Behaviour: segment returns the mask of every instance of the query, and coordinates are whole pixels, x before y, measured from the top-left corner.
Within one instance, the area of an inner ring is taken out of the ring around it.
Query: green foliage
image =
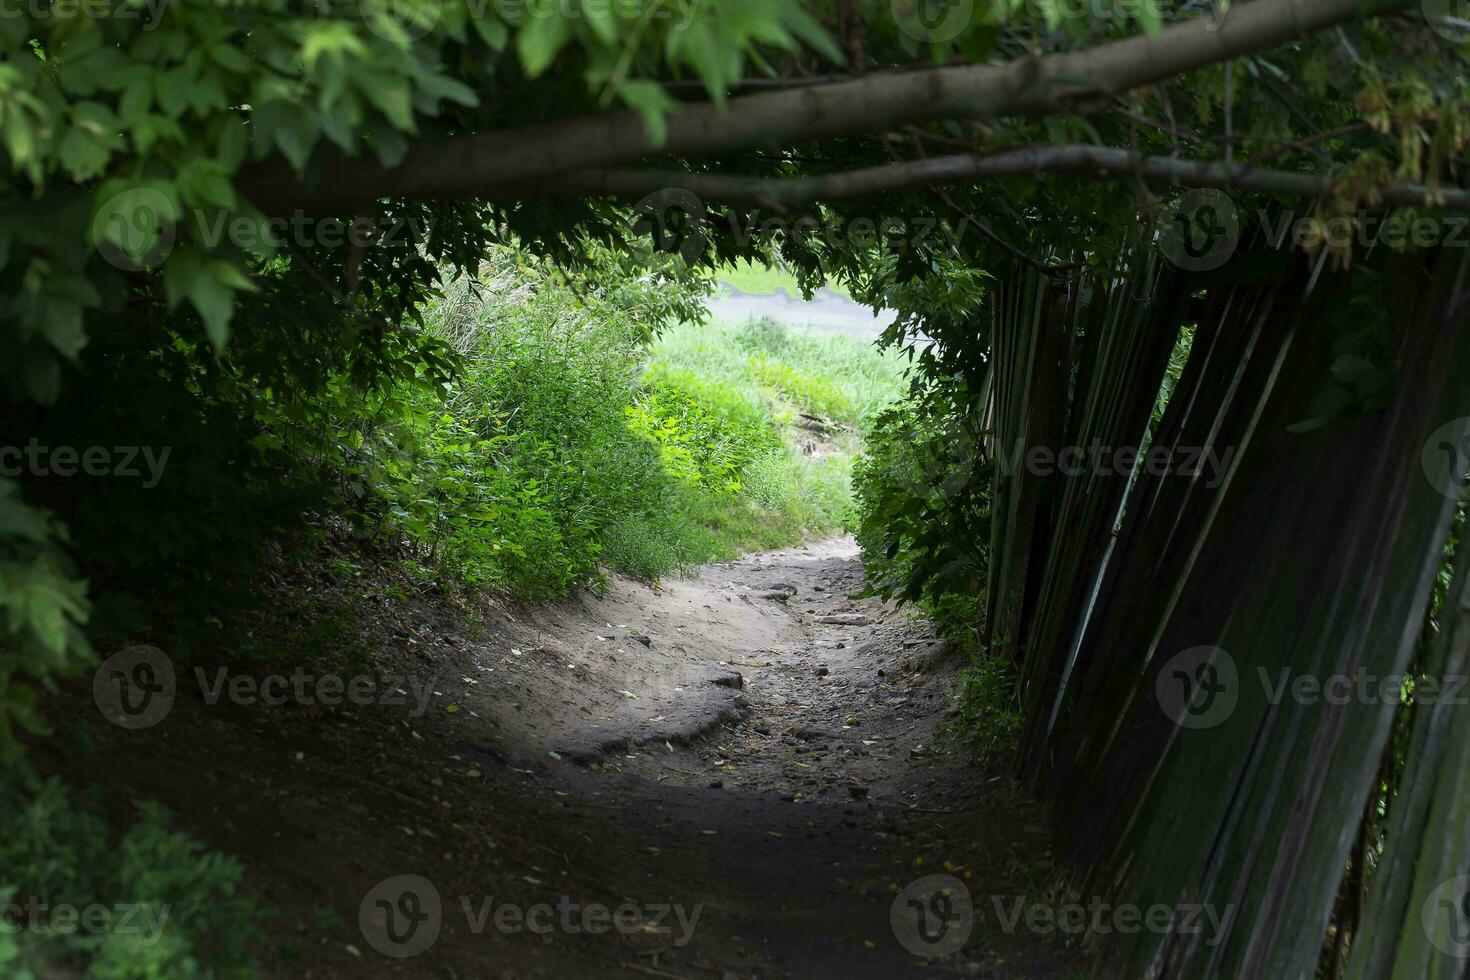
[[[704,283],[697,278],[648,276],[623,281],[617,289],[595,288],[515,249],[497,250],[475,278],[452,282],[429,312],[431,334],[459,352],[458,369],[445,385],[399,382],[368,412],[351,410],[349,389],[317,446],[364,525],[382,537],[406,541],[423,567],[447,585],[491,587],[522,598],[550,598],[598,581],[605,568],[651,580],[750,549],[789,545],[845,526],[851,518],[849,463],[861,440],[847,431],[832,451],[809,457],[798,444],[807,433],[791,423],[796,412],[815,409],[764,383],[760,363],[791,377],[862,364],[842,388],[837,374],[813,375],[847,406],[848,417],[899,388],[894,361],[843,338],[789,337],[772,326],[762,327],[772,350],[751,347],[751,328],[666,323]],[[616,263],[592,279],[605,284],[616,279]]]
[[[962,748],[977,759],[984,760],[999,752],[1014,747],[1021,731],[1022,715],[1014,673],[1001,658],[978,654],[974,663],[961,674],[958,692],[957,714],[942,730],[942,735],[952,744]]]
[[[0,477],[0,615],[0,727],[0,747],[7,755],[15,749],[13,723],[33,732],[45,731],[36,690],[27,677],[49,689],[54,679],[78,673],[91,659],[91,650],[82,628],[90,611],[83,583],[72,577],[72,564],[58,545],[66,541],[64,533],[46,513],[24,506],[14,482]]]
[[[662,332],[655,347],[650,379],[670,377],[679,385],[688,386],[729,416],[757,418],[774,403],[778,420],[788,422],[793,413],[810,413],[860,432],[866,431],[875,415],[900,395],[902,364],[897,356],[842,335],[791,331],[771,320],[753,320],[738,324],[717,323],[707,328],[681,324]]]
[[[740,449],[723,449],[723,458],[737,458],[740,470],[739,493],[726,501],[714,498],[700,506],[702,523],[715,527],[726,542],[711,554],[725,557],[744,549],[790,545],[806,535],[851,528],[854,518],[851,482],[853,462],[864,448],[864,434],[871,417],[901,394],[901,365],[896,357],[844,336],[791,332],[768,320],[738,324],[717,323],[707,327],[680,325],[665,331],[652,346],[644,388],[662,395],[671,390],[680,392],[680,401],[695,404],[722,448],[728,445],[731,433],[742,433]],[[835,405],[842,413],[828,414]]]
[[[8,830],[0,840],[0,906],[9,902],[20,909],[0,926],[0,971],[17,978],[48,976],[63,966],[83,966],[85,977],[112,980],[175,980],[181,978],[245,978],[254,976],[247,945],[260,936],[261,912],[253,898],[241,890],[242,869],[231,857],[205,850],[197,841],[169,829],[166,814],[155,805],[141,805],[137,819],[120,837],[112,833],[95,805],[77,799],[55,779],[42,780],[22,765],[9,769],[0,786],[0,820]],[[96,908],[100,929],[66,921],[58,907]]]
[[[965,624],[962,618],[981,607],[987,573],[990,512],[990,468],[983,453],[983,433],[976,422],[979,409],[962,383],[951,381],[918,388],[907,402],[880,415],[869,438],[869,454],[857,467],[854,480],[860,515],[857,534],[864,551],[870,589],[883,597],[912,602],[927,600],[933,610],[946,613],[941,626],[952,631],[977,626],[975,619]]]
[[[606,530],[667,506],[671,491],[655,450],[624,424],[642,355],[641,339],[649,330],[643,294],[664,289],[652,280],[638,294],[626,288],[613,297],[577,296],[570,284],[543,265],[506,250],[484,271],[475,289],[457,284],[432,313],[432,328],[463,351],[461,368],[451,383],[436,392],[413,387],[392,412],[364,429],[352,459],[370,491],[364,503],[384,533],[405,534],[425,563],[433,563],[449,581],[494,587],[527,598],[556,596],[598,579]]]
[[[968,430],[989,345],[979,314],[988,277],[1024,257],[1107,266],[1126,230],[1153,222],[1171,192],[1040,175],[815,206],[778,217],[840,228],[902,216],[904,235],[748,235],[769,217],[758,208],[711,213],[689,263],[642,244],[625,207],[547,195],[562,175],[489,202],[409,201],[330,185],[342,157],[366,157],[393,167],[441,138],[501,133],[512,157],[519,127],[630,107],[657,144],[675,98],[721,101],[747,84],[1068,51],[1202,14],[1199,3],[1120,3],[1089,15],[1059,2],[977,5],[974,22],[944,40],[927,36],[917,3],[714,0],[683,4],[490,5],[454,0],[317,5],[175,0],[153,12],[131,3],[102,15],[31,3],[0,20],[0,348],[0,447],[148,447],[171,456],[156,482],[29,471],[0,482],[0,730],[40,727],[37,693],[90,661],[85,629],[110,638],[160,626],[186,635],[236,600],[263,550],[281,531],[344,512],[447,579],[532,595],[557,595],[614,566],[651,578],[733,550],[787,543],[849,521],[849,462],[897,385],[893,361],[836,338],[793,337],[771,327],[667,330],[640,380],[640,345],[674,321],[693,320],[711,268],[751,258],[786,269],[801,289],[834,279],[865,300],[901,310],[894,341],[925,334],[934,344],[908,349],[923,377],[911,405],[876,422],[873,458],[858,471],[863,537],[879,588],[966,623],[986,567],[987,485]],[[907,126],[915,156],[1067,140],[1195,160],[1231,159],[1342,177],[1313,207],[1313,219],[1355,214],[1390,177],[1440,184],[1470,141],[1465,49],[1408,18],[1368,20],[1086,107],[1091,115],[1027,113],[986,125]],[[1362,331],[1345,337],[1313,419],[1372,413],[1391,392],[1392,357],[1377,329],[1385,305],[1367,295],[1343,308]],[[896,144],[884,137],[662,162],[754,177],[804,177],[890,163]],[[324,214],[277,213],[297,183],[325,194]],[[370,229],[367,241],[344,245],[328,223]],[[439,294],[441,270],[476,271]],[[1327,249],[1337,262],[1353,259],[1353,242]],[[1233,190],[1244,220],[1258,201]]]
[[[697,398],[671,383],[655,381],[644,387],[628,410],[628,426],[633,432],[655,444],[665,468],[670,474],[690,485],[718,493],[740,491],[746,470],[760,457],[780,447],[779,437],[769,424],[763,425],[742,417],[723,416],[703,406]]]
[[[837,419],[852,419],[856,413],[840,383],[828,377],[809,374],[787,363],[763,354],[751,355],[749,363],[751,374],[759,383],[810,414]]]

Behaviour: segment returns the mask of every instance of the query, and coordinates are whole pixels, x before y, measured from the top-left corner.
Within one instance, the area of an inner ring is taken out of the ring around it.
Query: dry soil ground
[[[386,590],[356,599],[353,630],[371,649],[377,681],[370,704],[321,705],[321,677],[310,674],[280,706],[209,694],[219,675],[179,662],[175,703],[162,722],[134,731],[105,722],[83,691],[74,702],[88,751],[63,738],[34,747],[42,766],[103,788],[124,820],[130,797],[159,799],[176,812],[179,825],[238,858],[277,915],[259,949],[267,975],[297,978],[756,978],[1045,977],[1066,975],[1078,959],[1056,938],[1003,929],[998,909],[1038,900],[1052,877],[1044,822],[998,767],[978,765],[937,745],[960,664],[920,619],[858,594],[862,569],[851,541],[834,541],[723,564],[659,588],[613,579],[604,593],[543,606],[487,609],[468,627],[463,606]],[[342,583],[313,585],[328,603]],[[273,625],[288,646],[294,626]]]

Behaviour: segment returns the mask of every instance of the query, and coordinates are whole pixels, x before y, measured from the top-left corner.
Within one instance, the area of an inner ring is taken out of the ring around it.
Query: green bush
[[[461,351],[461,368],[441,393],[414,392],[390,419],[366,432],[355,454],[371,484],[372,495],[387,503],[379,510],[383,532],[405,534],[424,560],[448,579],[466,585],[486,585],[523,598],[550,598],[598,580],[608,530],[667,508],[670,490],[657,449],[628,428],[627,419],[647,325],[617,304],[581,297],[543,266],[518,264],[505,256],[496,273],[492,268],[478,291],[461,291],[456,304],[442,303],[433,312],[430,327]]]
[[[483,268],[473,284],[454,282],[430,311],[430,330],[459,353],[460,367],[441,395],[425,385],[400,386],[373,424],[359,421],[350,437],[335,439],[363,513],[380,534],[406,538],[423,564],[448,582],[489,586],[523,598],[549,598],[598,581],[603,568],[653,580],[749,550],[785,546],[851,525],[850,467],[861,437],[848,430],[832,450],[811,458],[794,447],[804,433],[790,425],[795,411],[825,411],[833,405],[855,420],[862,406],[898,391],[895,362],[847,338],[805,338],[771,324],[670,326],[657,336],[646,311],[668,308],[642,299],[631,284],[611,292],[576,289],[553,269],[508,250]],[[824,363],[864,365],[849,378],[821,373]],[[783,360],[782,351],[800,352],[800,363]]]
[[[244,978],[254,976],[247,945],[259,937],[262,913],[253,898],[241,890],[242,870],[236,861],[168,828],[166,813],[154,804],[141,804],[137,820],[120,837],[112,833],[96,807],[79,801],[55,779],[43,779],[16,765],[0,781],[0,870],[0,974],[20,979],[44,977],[65,966],[97,980],[189,980],[193,978]],[[62,909],[93,910],[98,920],[85,926],[62,916]]]
[[[903,374],[897,358],[849,337],[796,333],[766,319],[739,323],[717,323],[704,327],[682,324],[663,331],[652,344],[643,386],[663,404],[696,405],[703,427],[716,434],[713,445],[740,444],[740,453],[725,452],[720,458],[733,458],[740,470],[738,493],[721,498],[684,501],[685,513],[710,534],[693,552],[710,557],[731,557],[743,550],[789,546],[806,538],[854,528],[855,518],[851,481],[853,459],[863,450],[863,433],[873,414],[900,396]],[[835,423],[810,429],[797,413],[823,416]]]
[[[959,682],[957,715],[943,733],[951,743],[980,758],[1013,745],[1020,732],[1021,718],[1016,678],[1005,663],[989,654],[982,642],[989,554],[991,465],[984,454],[984,433],[978,424],[979,409],[958,377],[918,385],[906,400],[879,415],[869,435],[869,454],[856,464],[853,481],[857,503],[857,537],[862,548],[869,591],[886,598],[912,603],[930,618],[937,632],[972,657]]]
[[[979,602],[986,577],[990,532],[989,465],[983,454],[983,435],[975,422],[976,413],[961,383],[921,389],[901,405],[881,414],[869,436],[869,455],[856,466],[854,481],[859,513],[857,536],[863,549],[871,590],[882,596],[910,602],[927,601],[931,611],[950,617]]]
[[[962,673],[958,691],[957,715],[941,729],[941,737],[979,759],[984,759],[999,751],[1013,747],[1019,736],[1022,719],[1016,681],[1013,672],[998,658],[977,654],[972,664]]]
[[[631,431],[655,444],[666,471],[688,484],[718,493],[740,491],[745,473],[751,465],[780,446],[779,437],[768,420],[756,421],[739,416],[722,415],[703,405],[697,397],[671,383],[655,381],[644,386],[627,411],[628,425]]]

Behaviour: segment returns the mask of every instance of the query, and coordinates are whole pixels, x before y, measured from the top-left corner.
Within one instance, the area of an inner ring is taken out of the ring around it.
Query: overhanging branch
[[[1126,150],[1087,145],[1042,145],[1017,148],[987,155],[965,154],[930,158],[817,177],[781,179],[744,178],[682,172],[598,170],[577,173],[540,184],[543,194],[640,197],[668,189],[686,190],[704,200],[762,207],[777,211],[817,201],[836,200],[924,186],[950,185],[997,177],[1039,173],[1064,173],[1090,177],[1136,176],[1189,187],[1205,187],[1284,194],[1296,197],[1320,197],[1333,193],[1334,181],[1330,175],[1258,169],[1245,165],[1141,155]],[[1421,184],[1393,183],[1376,190],[1380,203],[1396,206],[1434,206],[1456,211],[1470,211],[1470,191],[1458,188],[1433,189]]]
[[[708,103],[685,106],[669,116],[667,141],[653,146],[638,115],[625,111],[457,137],[415,147],[400,166],[388,169],[365,157],[333,160],[323,180],[308,188],[283,164],[240,175],[240,188],[250,200],[269,212],[352,208],[382,197],[441,198],[484,196],[516,185],[594,167],[616,166],[657,155],[700,156],[885,130],[900,124],[948,119],[980,119],[1055,111],[1084,111],[1100,99],[1258,51],[1371,13],[1398,9],[1406,0],[1254,0],[1234,5],[1217,20],[1213,15],[1173,25],[1153,37],[1134,36],[1073,53],[1026,57],[1001,64],[876,73],[855,80],[734,98],[722,108]]]

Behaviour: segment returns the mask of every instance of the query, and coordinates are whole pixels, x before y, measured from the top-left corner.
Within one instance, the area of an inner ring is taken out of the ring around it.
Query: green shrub
[[[0,974],[19,978],[48,976],[54,968],[71,967],[96,980],[187,980],[191,978],[244,978],[254,976],[247,944],[260,937],[261,909],[241,888],[243,871],[236,861],[168,828],[165,812],[154,804],[140,805],[137,820],[120,837],[112,833],[97,808],[78,801],[57,779],[41,779],[23,766],[15,766],[0,781],[0,870]],[[96,910],[98,922],[83,927],[60,916],[64,907]]]
[[[764,355],[751,356],[749,363],[752,376],[762,385],[771,389],[806,413],[821,417],[848,420],[856,418],[854,405],[837,380],[820,375],[807,373],[786,362]]]
[[[524,598],[550,598],[598,580],[608,529],[667,506],[669,490],[657,450],[629,429],[625,422],[642,356],[643,324],[615,305],[577,298],[563,281],[531,269],[512,268],[480,289],[473,312],[441,304],[431,325],[454,341],[462,356],[461,368],[442,396],[418,397],[388,423],[368,432],[358,456],[370,460],[374,495],[386,501],[387,530],[403,532],[448,579],[467,585],[487,585]]]
[[[1019,736],[1022,718],[1015,676],[1000,659],[977,653],[972,664],[962,673],[958,691],[957,715],[940,730],[941,737],[979,759],[983,759],[1014,746]]]
[[[704,488],[718,493],[739,491],[746,471],[757,459],[780,447],[780,440],[768,420],[754,421],[739,415],[720,414],[703,405],[697,397],[671,383],[654,381],[644,387],[627,410],[628,426],[631,431],[655,444],[666,471],[691,486]]]
[[[864,552],[870,586],[877,594],[902,601],[935,603],[950,596],[977,597],[984,587],[990,531],[989,466],[982,452],[982,435],[974,422],[975,414],[963,387],[957,384],[924,390],[879,417],[869,437],[869,455],[856,466],[854,482],[859,512],[857,536]]]
[[[898,358],[848,337],[793,332],[767,319],[740,323],[716,323],[706,327],[680,325],[664,331],[652,344],[643,387],[663,404],[697,405],[704,426],[687,426],[715,433],[709,444],[723,447],[731,430],[744,435],[738,492],[721,498],[684,500],[685,513],[710,535],[691,547],[693,556],[731,557],[743,550],[789,546],[809,537],[853,529],[857,520],[851,489],[852,461],[863,448],[862,430],[871,415],[897,398],[903,386]],[[819,431],[798,423],[796,412],[825,416],[843,424]],[[645,420],[638,424],[667,444],[678,441]],[[693,450],[680,461],[692,469]],[[660,415],[672,417],[681,414],[665,409]]]

